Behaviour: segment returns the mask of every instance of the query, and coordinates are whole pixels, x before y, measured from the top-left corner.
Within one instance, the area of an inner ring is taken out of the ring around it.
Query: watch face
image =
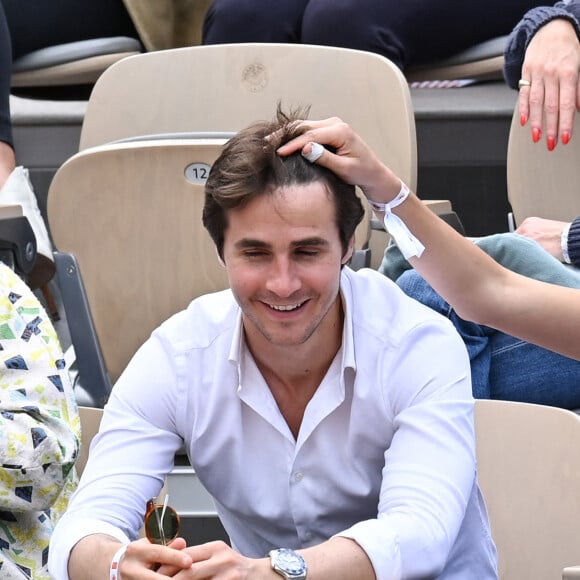
[[[279,549],[273,551],[272,555],[273,559],[273,563],[277,569],[287,574],[289,578],[296,577],[303,577],[306,571],[306,564],[303,558],[298,554],[292,550],[288,549]]]

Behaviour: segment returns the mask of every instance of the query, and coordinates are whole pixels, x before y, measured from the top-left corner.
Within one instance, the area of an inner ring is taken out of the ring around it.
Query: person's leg
[[[569,409],[580,409],[580,362],[557,354],[553,352],[487,327],[463,320],[455,312],[415,270],[409,270],[398,278],[397,283],[406,294],[450,319],[465,343],[470,358],[474,398],[507,400],[549,405]]]
[[[13,147],[13,143],[9,96],[10,92],[11,64],[12,66],[11,47],[9,32],[5,16],[2,6],[0,4],[0,188],[3,186],[7,179],[14,169],[15,165],[15,157]]]
[[[509,33],[529,8],[542,4],[542,0],[494,0],[490,2],[469,2],[458,0],[309,0],[302,24],[302,42],[366,50],[380,54],[388,58],[401,68],[434,61],[451,55],[480,42]]]
[[[12,51],[14,59],[34,50],[60,44],[102,37],[127,36],[138,38],[138,34],[121,0],[2,0],[12,40]]]
[[[490,398],[496,399],[549,405],[573,410],[580,409],[580,361],[565,357],[527,342],[515,339],[500,332],[496,332],[490,336],[491,361],[489,378],[490,390]]]
[[[214,0],[206,13],[203,29],[202,44],[215,44],[253,42],[299,43],[301,39],[301,31],[302,15],[309,0]]]

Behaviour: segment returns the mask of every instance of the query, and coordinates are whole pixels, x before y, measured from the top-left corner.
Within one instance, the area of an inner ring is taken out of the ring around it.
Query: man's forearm
[[[308,580],[325,580],[329,578],[336,580],[349,580],[355,578],[359,580],[375,580],[376,576],[372,565],[365,551],[353,540],[342,537],[336,537],[318,546],[299,551],[309,564]]]
[[[68,565],[69,580],[101,580],[109,578],[110,566],[112,559],[114,555],[121,545],[119,541],[113,537],[102,534],[95,534],[84,537],[76,544],[70,554]]]

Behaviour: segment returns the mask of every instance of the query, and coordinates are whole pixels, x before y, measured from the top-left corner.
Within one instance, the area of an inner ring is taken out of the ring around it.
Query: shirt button
[[[302,472],[296,472],[294,476],[295,481],[299,482],[302,481],[303,477],[304,477]]]

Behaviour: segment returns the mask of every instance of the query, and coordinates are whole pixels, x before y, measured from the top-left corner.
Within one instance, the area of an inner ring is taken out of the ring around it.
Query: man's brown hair
[[[236,134],[225,146],[221,154],[213,165],[205,187],[205,200],[203,212],[203,223],[213,240],[222,259],[225,231],[228,226],[227,212],[242,207],[257,196],[272,193],[279,188],[295,185],[305,185],[315,182],[322,182],[334,199],[336,211],[336,222],[344,255],[347,251],[349,243],[364,214],[363,206],[352,185],[347,184],[326,168],[310,163],[298,152],[285,157],[279,156],[276,152],[279,147],[307,130],[303,123],[300,127],[298,121],[307,118],[308,109],[297,109],[285,114],[278,105],[276,120],[268,122],[257,122]]]

